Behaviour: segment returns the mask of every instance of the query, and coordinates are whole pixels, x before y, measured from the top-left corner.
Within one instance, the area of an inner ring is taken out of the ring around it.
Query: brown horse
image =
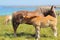
[[[14,36],[16,36],[16,32],[18,25],[23,23],[30,24],[34,26],[36,31],[36,35],[34,36],[36,36],[36,40],[37,40],[41,37],[39,36],[40,32],[39,31],[41,27],[43,27],[50,26],[52,29],[54,33],[54,36],[57,36],[57,27],[56,29],[57,21],[56,17],[57,19],[54,8],[52,5],[51,9],[46,10],[48,9],[41,9],[40,7],[40,10],[31,12],[27,11],[19,11],[14,13],[12,17],[12,23],[14,31]]]

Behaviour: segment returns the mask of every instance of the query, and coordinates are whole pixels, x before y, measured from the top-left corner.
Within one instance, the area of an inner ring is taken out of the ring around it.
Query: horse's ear
[[[51,11],[54,11],[54,6],[52,4],[51,9]]]
[[[52,5],[51,7],[51,11],[54,11],[56,9],[53,9],[57,7]]]

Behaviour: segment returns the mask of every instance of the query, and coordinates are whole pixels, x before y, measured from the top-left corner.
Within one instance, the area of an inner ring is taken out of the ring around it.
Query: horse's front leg
[[[18,36],[16,34],[16,32],[17,28],[19,24],[20,23],[12,22],[14,33],[14,37]]]
[[[36,40],[38,40],[40,37],[40,26],[35,26],[36,35],[35,36]]]

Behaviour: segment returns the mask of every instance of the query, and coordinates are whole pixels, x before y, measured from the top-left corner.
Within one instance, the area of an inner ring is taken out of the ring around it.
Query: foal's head
[[[51,6],[51,9],[46,12],[45,16],[49,15],[55,17],[56,19],[56,16],[54,6]]]
[[[49,15],[56,18],[55,7],[53,6],[52,5],[50,9],[40,8],[41,13],[45,16],[48,16]]]

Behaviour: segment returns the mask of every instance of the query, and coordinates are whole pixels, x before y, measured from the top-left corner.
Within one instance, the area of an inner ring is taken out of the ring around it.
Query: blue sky
[[[60,5],[60,0],[0,0],[0,6],[34,6],[47,5]]]

